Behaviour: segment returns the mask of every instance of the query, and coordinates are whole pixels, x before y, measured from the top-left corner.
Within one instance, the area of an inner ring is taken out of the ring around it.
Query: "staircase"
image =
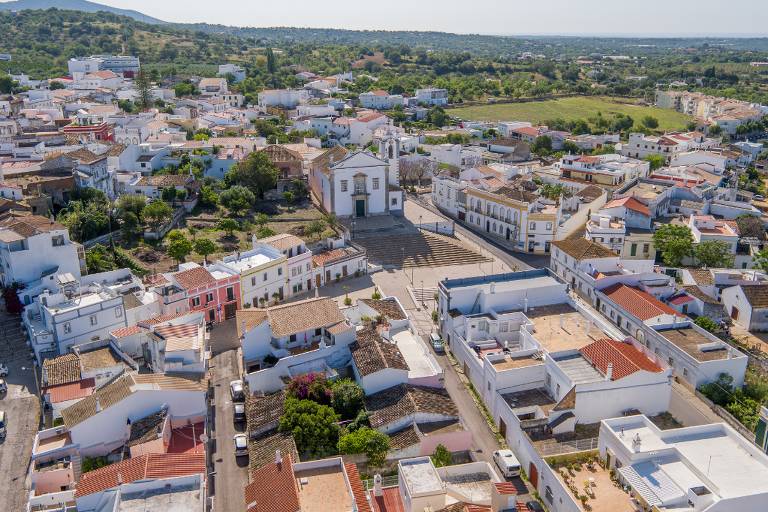
[[[455,265],[463,265],[487,262],[489,259],[469,249],[456,239],[451,237],[428,233],[407,234],[382,236],[376,236],[354,239],[357,244],[363,246],[367,250],[369,261],[376,264],[403,268],[410,267],[435,267]]]

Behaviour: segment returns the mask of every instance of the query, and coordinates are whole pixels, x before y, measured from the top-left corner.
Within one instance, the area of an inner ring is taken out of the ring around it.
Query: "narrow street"
[[[214,496],[214,509],[218,512],[239,512],[245,510],[244,495],[244,488],[248,481],[248,457],[235,458],[232,438],[236,433],[244,431],[245,425],[235,427],[233,420],[233,409],[229,391],[229,382],[240,378],[237,347],[239,346],[234,318],[215,326],[211,332],[210,346],[213,355],[210,362],[214,400],[209,419],[213,427],[211,446],[211,456],[215,470],[211,479],[211,492]]]

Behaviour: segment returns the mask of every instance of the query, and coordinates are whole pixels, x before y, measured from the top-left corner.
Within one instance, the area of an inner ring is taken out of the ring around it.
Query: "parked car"
[[[246,418],[245,409],[245,403],[234,403],[234,412],[233,419],[235,423],[243,422]]]
[[[437,353],[444,353],[445,351],[443,341],[438,333],[430,333],[430,342],[434,351]]]
[[[4,394],[8,392],[7,384],[5,380],[6,379],[0,379],[0,393]]]
[[[244,456],[248,456],[247,435],[240,433],[241,434],[236,434],[233,438],[235,454],[236,457]]]
[[[504,450],[498,450],[493,453],[493,460],[501,471],[504,477],[509,478],[519,476],[521,471],[521,466],[519,461],[511,450],[506,449]]]
[[[527,509],[531,512],[544,512],[545,510],[541,504],[537,501],[533,500],[526,502],[526,505]]]
[[[6,415],[5,411],[0,411],[0,439],[5,439],[6,435]]]
[[[0,365],[0,377],[6,377],[8,374],[8,369],[7,365],[1,364]]]
[[[245,398],[244,386],[242,380],[234,380],[236,381],[231,381],[230,385],[230,389],[231,397],[234,402],[244,402]]]

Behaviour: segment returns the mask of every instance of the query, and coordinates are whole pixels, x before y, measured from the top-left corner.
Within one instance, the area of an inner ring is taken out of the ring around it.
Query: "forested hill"
[[[0,3],[0,11],[39,10],[53,8],[93,13],[101,11],[119,15],[127,16],[137,21],[156,24],[165,23],[163,21],[134,10],[122,9],[85,0],[14,0],[12,1]]]

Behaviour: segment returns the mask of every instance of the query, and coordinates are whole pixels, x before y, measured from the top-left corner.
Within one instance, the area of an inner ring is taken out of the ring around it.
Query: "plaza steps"
[[[357,238],[353,241],[367,249],[369,261],[376,264],[403,268],[412,267],[435,267],[455,265],[463,265],[487,262],[491,260],[478,253],[469,249],[456,239],[451,237],[422,232],[418,233]]]

